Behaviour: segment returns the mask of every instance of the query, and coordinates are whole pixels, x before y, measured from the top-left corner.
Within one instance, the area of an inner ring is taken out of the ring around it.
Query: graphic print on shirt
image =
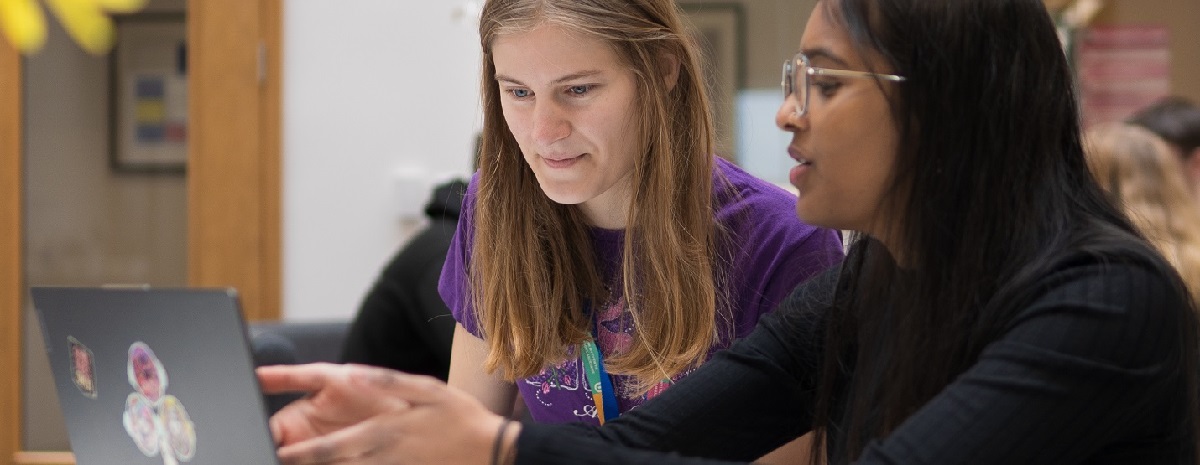
[[[577,351],[574,347],[568,347],[567,358],[563,361],[543,369],[539,374],[520,381],[533,387],[532,391],[537,402],[544,407],[554,407],[555,405],[553,397],[561,391],[572,392],[580,391],[591,392],[585,385],[584,375]],[[576,416],[585,417],[594,414],[594,408],[588,412],[574,412]]]
[[[534,400],[542,407],[560,409],[569,409],[576,418],[597,420],[597,411],[590,386],[586,382],[582,361],[577,347],[569,347],[567,359],[544,369],[538,374],[520,381],[532,388]],[[601,307],[597,315],[596,342],[606,361],[613,355],[627,352],[632,347],[634,326],[632,314],[628,310],[624,298],[619,298],[613,303]],[[694,370],[690,369],[672,378],[659,383],[643,394],[638,393],[632,377],[623,375],[611,375],[620,411],[627,411],[660,394],[675,381],[683,378]]]

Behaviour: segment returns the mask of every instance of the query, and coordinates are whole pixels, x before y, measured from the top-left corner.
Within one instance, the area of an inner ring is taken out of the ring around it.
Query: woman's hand
[[[391,370],[357,365],[310,365],[263,367],[257,371],[265,392],[272,393],[294,391],[310,392],[309,396],[290,404],[271,418],[271,431],[279,447],[278,454],[283,464],[472,464],[489,463],[497,435],[507,420],[491,413],[470,395],[450,387],[431,377],[409,375]],[[514,423],[506,428],[504,451],[509,451],[520,426]]]

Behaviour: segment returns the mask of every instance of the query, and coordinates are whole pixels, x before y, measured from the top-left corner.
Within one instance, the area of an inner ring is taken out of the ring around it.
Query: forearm
[[[466,330],[461,325],[457,325],[451,352],[451,363],[448,384],[469,394],[478,400],[491,411],[505,417],[511,416],[515,399],[517,395],[517,387],[512,383],[504,380],[495,373],[486,373],[482,367],[488,349],[486,343]]]

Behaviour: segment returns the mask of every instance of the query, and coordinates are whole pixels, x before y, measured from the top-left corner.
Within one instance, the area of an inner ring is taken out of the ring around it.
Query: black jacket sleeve
[[[1183,381],[1181,329],[1186,329],[1188,304],[1159,270],[1140,265],[1095,263],[1062,270],[1046,278],[1048,290],[1018,314],[1002,337],[986,346],[976,363],[886,437],[870,443],[857,462],[865,464],[1048,464],[1099,463],[1173,464],[1194,463],[1196,456],[1186,457],[1195,438],[1183,437],[1188,395]]]
[[[1165,276],[1165,271],[1137,265],[1096,263],[1066,268],[1048,277],[1035,300],[1023,307],[973,365],[888,435],[870,442],[855,464],[1042,464],[1109,463],[1169,464],[1195,463],[1194,434],[1187,421],[1195,394],[1185,379],[1187,345],[1184,333],[1195,330],[1186,297]],[[809,424],[820,338],[821,307],[803,299],[811,283],[800,288],[750,336],[654,400],[599,429],[579,429],[574,435],[549,426],[527,425],[518,440],[517,463],[707,463],[687,456],[746,461],[757,457],[783,441],[804,432]]]

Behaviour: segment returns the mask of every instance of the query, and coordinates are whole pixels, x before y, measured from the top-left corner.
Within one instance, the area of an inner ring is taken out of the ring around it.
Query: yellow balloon
[[[94,0],[95,4],[101,8],[108,11],[118,13],[130,13],[139,10],[145,6],[148,0]]]
[[[33,53],[39,51],[44,45],[46,38],[46,27],[45,20],[39,8],[33,0],[0,0],[0,29],[16,49],[22,53]]]
[[[111,20],[95,5],[94,0],[47,0],[47,3],[71,36],[85,50],[94,54],[102,54],[108,52],[112,46],[114,40],[113,36],[114,30]]]

